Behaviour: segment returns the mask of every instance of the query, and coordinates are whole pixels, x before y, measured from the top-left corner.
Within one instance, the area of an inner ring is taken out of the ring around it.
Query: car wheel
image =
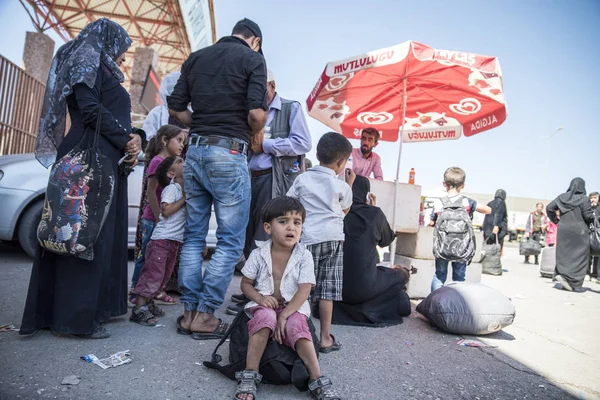
[[[29,207],[22,216],[21,219],[18,230],[18,240],[21,247],[29,256],[33,258],[39,244],[37,238],[37,229],[41,219],[43,204],[43,200],[39,200],[30,205]]]

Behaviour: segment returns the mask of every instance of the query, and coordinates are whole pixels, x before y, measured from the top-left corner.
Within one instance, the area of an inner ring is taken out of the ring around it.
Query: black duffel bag
[[[541,252],[542,245],[538,241],[534,240],[530,237],[523,237],[520,243],[519,250],[519,254],[523,256],[538,256]]]

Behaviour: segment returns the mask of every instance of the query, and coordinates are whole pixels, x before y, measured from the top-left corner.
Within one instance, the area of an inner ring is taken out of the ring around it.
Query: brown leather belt
[[[251,177],[254,178],[255,178],[272,173],[272,168],[269,168],[269,169],[253,171],[251,171]]]

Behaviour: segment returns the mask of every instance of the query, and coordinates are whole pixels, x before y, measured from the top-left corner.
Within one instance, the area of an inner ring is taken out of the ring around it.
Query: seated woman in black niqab
[[[353,192],[353,205],[344,220],[345,241],[344,246],[343,301],[334,303],[332,323],[337,324],[382,327],[400,324],[405,316],[411,315],[411,307],[409,298],[405,291],[409,276],[409,271],[402,267],[388,268],[377,265],[379,258],[377,246],[384,247],[389,246],[395,238],[395,234],[389,225],[384,214],[380,208],[367,204],[367,197],[370,190],[370,181],[365,177],[357,176],[352,188]]]
[[[558,225],[558,230],[556,244],[556,259],[555,280],[560,283],[562,290],[573,291],[581,288],[589,266],[590,254],[590,236],[589,225],[594,221],[594,215],[590,200],[586,194],[585,181],[580,178],[574,178],[571,183],[567,192],[560,195],[547,206],[547,214],[551,221]]]

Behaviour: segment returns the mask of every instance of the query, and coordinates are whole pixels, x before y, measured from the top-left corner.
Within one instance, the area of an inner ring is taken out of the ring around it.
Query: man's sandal
[[[331,380],[327,376],[322,376],[315,380],[314,380],[309,383],[309,390],[312,397],[317,400],[342,400],[333,387]]]
[[[192,331],[192,339],[199,340],[221,339],[226,333],[229,328],[229,324],[224,322],[220,318],[218,319],[219,323],[218,326],[211,332],[198,332]]]
[[[236,400],[240,400],[240,395],[244,394],[253,396],[251,397],[253,398],[248,400],[257,400],[256,394],[257,392],[257,384],[261,382],[263,378],[261,374],[255,371],[247,370],[235,372],[235,377],[238,382],[238,386],[233,399]]]
[[[130,317],[130,321],[146,326],[155,326],[158,321],[153,313],[149,309],[147,305],[143,306],[138,308],[139,309],[133,308]]]

